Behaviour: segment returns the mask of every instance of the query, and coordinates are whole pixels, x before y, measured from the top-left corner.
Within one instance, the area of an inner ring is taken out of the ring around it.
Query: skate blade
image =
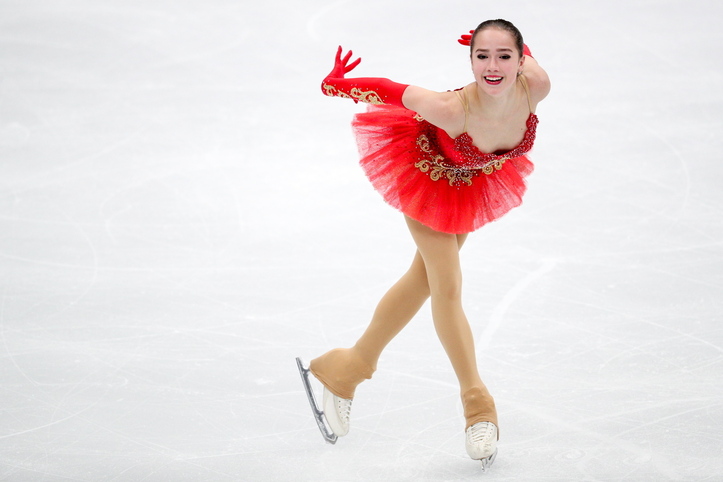
[[[315,419],[325,441],[330,444],[335,444],[338,439],[337,435],[331,430],[326,419],[324,412],[320,410],[310,383],[309,376],[310,372],[308,367],[304,366],[303,362],[297,356],[296,360],[300,375]]]
[[[481,459],[480,460],[482,467],[482,472],[485,473],[487,472],[495,460],[497,455],[497,449],[493,454],[488,457]]]

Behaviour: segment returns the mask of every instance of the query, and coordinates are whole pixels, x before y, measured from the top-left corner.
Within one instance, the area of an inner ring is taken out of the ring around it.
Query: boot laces
[[[349,422],[352,403],[352,400],[350,399],[337,398],[337,411],[341,420],[345,423]]]
[[[494,430],[494,425],[490,422],[482,422],[474,425],[468,430],[468,439],[470,443],[474,444],[485,443],[489,443],[493,442]]]

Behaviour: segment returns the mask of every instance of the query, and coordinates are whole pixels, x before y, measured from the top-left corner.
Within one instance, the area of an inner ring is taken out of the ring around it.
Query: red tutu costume
[[[386,202],[410,217],[438,231],[457,234],[472,232],[487,223],[496,220],[521,203],[526,190],[525,177],[533,171],[533,164],[525,155],[533,147],[538,119],[531,111],[527,121],[527,129],[522,142],[515,148],[505,153],[483,153],[475,145],[466,131],[454,140],[443,130],[426,121],[412,111],[392,105],[370,105],[367,112],[356,115],[352,123],[361,158],[360,164],[373,186],[383,197]],[[457,92],[468,113],[466,97]],[[525,79],[521,77],[521,81],[529,97],[529,91]]]

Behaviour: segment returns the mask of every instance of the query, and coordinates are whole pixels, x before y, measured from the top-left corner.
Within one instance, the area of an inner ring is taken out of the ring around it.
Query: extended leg
[[[365,359],[376,362],[384,349],[388,344],[413,318],[429,297],[429,291],[424,264],[421,255],[417,252],[409,269],[387,292],[379,302],[369,325],[354,347]]]
[[[411,320],[430,296],[429,284],[424,261],[419,251],[417,251],[411,266],[398,282],[386,293],[379,303],[370,324],[365,332],[356,343],[355,347],[366,359],[376,361],[385,347]],[[457,252],[461,249],[467,237],[466,233],[455,237]]]
[[[494,401],[481,379],[478,372],[472,332],[463,310],[461,299],[462,278],[459,257],[454,235],[437,232],[418,222],[407,218],[408,225],[420,253],[424,261],[432,300],[432,312],[436,331],[448,356],[459,381],[466,421],[466,449],[471,458],[481,461],[483,470],[487,469],[495,459],[497,451],[497,416]]]
[[[340,397],[348,399],[353,398],[356,386],[364,380],[371,377],[381,353],[388,344],[410,321],[429,297],[430,293],[424,262],[421,255],[417,252],[409,269],[387,292],[380,301],[368,327],[354,346],[348,349],[335,349],[316,359],[311,361],[311,371],[331,392]],[[455,240],[457,250],[461,249],[467,235],[459,235]]]
[[[473,335],[462,306],[461,296],[462,284],[462,276],[456,235],[438,232],[414,220],[407,218],[408,226],[424,262],[432,300],[432,312],[435,328],[459,381],[461,392],[483,385],[477,369]]]
[[[409,269],[394,286],[388,290],[378,305],[368,328],[352,348],[331,350],[310,363],[310,370],[324,386],[323,411],[312,402],[312,409],[318,422],[322,419],[328,423],[335,437],[346,435],[349,429],[349,413],[356,388],[359,383],[371,377],[376,367],[379,356],[388,343],[405,327],[429,297],[430,293],[424,262],[418,251]],[[463,234],[456,237],[457,250],[461,249],[467,236]],[[330,441],[330,436],[324,430],[324,424],[319,425],[326,440]],[[308,385],[307,392],[311,389]]]

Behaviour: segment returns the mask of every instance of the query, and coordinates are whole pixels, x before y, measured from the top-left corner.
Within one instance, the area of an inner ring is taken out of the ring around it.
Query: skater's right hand
[[[469,34],[463,34],[458,41],[461,45],[470,46],[474,32],[474,30],[470,30]],[[531,51],[527,45],[523,43],[523,55],[532,57]]]
[[[361,61],[361,57],[357,59],[350,64],[349,65],[349,61],[353,54],[351,50],[345,55],[343,59],[341,58],[342,48],[343,47],[339,46],[336,54],[334,67],[330,73],[325,79],[344,78],[345,74],[349,72],[358,66]]]
[[[472,36],[474,34],[474,30],[470,30],[468,34],[463,34],[458,41],[461,45],[468,46],[472,45],[471,44]]]

